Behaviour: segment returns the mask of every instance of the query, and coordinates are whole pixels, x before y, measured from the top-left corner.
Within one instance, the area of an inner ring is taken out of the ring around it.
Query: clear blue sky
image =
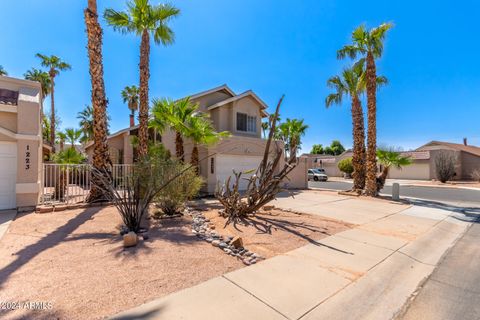
[[[236,92],[253,89],[272,109],[283,92],[287,95],[281,113],[283,118],[290,117],[304,118],[310,128],[305,138],[303,151],[308,151],[313,143],[329,144],[332,139],[339,139],[347,146],[351,146],[351,120],[349,103],[326,110],[323,100],[329,91],[325,84],[328,77],[338,73],[350,62],[336,60],[336,50],[349,41],[351,31],[362,22],[371,27],[386,21],[394,21],[395,27],[388,35],[384,56],[378,64],[378,71],[389,78],[390,84],[378,93],[378,143],[411,149],[434,139],[458,142],[467,136],[471,144],[480,145],[480,27],[478,23],[480,4],[474,0],[451,1],[433,0],[412,1],[254,0],[213,0],[193,1],[179,0],[172,2],[182,10],[182,15],[171,25],[176,33],[176,43],[169,47],[153,46],[151,53],[150,96],[177,98],[226,83]],[[1,39],[0,62],[11,76],[21,77],[28,68],[40,66],[35,53],[56,54],[73,65],[72,71],[62,73],[57,79],[56,106],[65,127],[77,126],[76,113],[90,102],[90,85],[83,13],[87,0],[2,0],[0,15]],[[138,84],[139,39],[134,36],[116,33],[101,19],[104,30],[104,50],[105,76],[112,132],[128,126],[128,110],[119,97],[124,85]],[[126,6],[123,0],[98,0],[101,13],[107,7],[122,9]],[[45,110],[49,109],[49,100],[45,100]]]

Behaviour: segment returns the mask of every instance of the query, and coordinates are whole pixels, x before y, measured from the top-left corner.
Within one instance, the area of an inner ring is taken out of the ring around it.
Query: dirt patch
[[[339,221],[327,219],[316,215],[294,213],[276,209],[261,212],[256,215],[240,221],[226,225],[226,219],[220,216],[217,209],[209,209],[203,213],[215,226],[215,230],[220,234],[224,236],[241,237],[246,248],[267,258],[290,251],[304,245],[353,227],[350,224]]]
[[[0,242],[0,302],[44,302],[46,310],[20,310],[8,311],[0,310],[0,319],[97,319],[112,315],[173,292],[192,286],[230,271],[243,267],[242,263],[192,235],[189,217],[162,220],[148,231],[149,239],[141,242],[136,248],[124,249],[117,229],[121,222],[115,207],[104,207],[72,210],[48,214],[24,214],[17,216]]]

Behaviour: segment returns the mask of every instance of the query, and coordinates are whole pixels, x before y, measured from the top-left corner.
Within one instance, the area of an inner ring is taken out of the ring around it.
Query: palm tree
[[[188,118],[187,123],[185,127],[186,133],[186,137],[190,138],[193,143],[193,147],[191,157],[191,164],[195,169],[196,174],[199,175],[199,159],[198,144],[209,145],[217,143],[220,139],[224,137],[228,137],[230,133],[226,131],[220,132],[216,132],[211,121],[204,113],[198,113]]]
[[[361,105],[360,94],[364,92],[365,85],[364,76],[364,69],[362,64],[358,63],[351,68],[343,70],[342,75],[331,77],[327,82],[328,86],[334,89],[334,93],[329,94],[325,101],[327,108],[334,104],[340,105],[344,97],[349,96],[351,100],[351,110],[353,125],[353,151],[352,164],[354,168],[353,176],[354,180],[353,190],[363,190],[365,186],[365,176],[366,172],[365,163],[365,132],[364,125],[363,110]]]
[[[150,38],[151,34],[156,44],[168,45],[174,43],[174,33],[168,24],[171,19],[179,15],[180,10],[169,4],[151,5],[148,0],[130,0],[127,4],[127,11],[123,12],[119,12],[113,9],[107,9],[104,14],[108,24],[122,33],[133,33],[141,37],[140,54],[140,62],[139,66],[140,72],[140,94],[139,117],[140,121],[139,134],[139,155],[143,156],[147,155],[148,143],[148,138],[149,84],[150,72],[149,67],[150,45]]]
[[[8,74],[6,70],[4,69],[2,65],[0,65],[0,76],[8,76]]]
[[[107,142],[108,127],[107,106],[108,102],[105,92],[102,51],[102,29],[98,21],[97,5],[96,0],[88,0],[88,5],[84,13],[88,43],[89,70],[91,81],[91,96],[93,111],[93,133],[94,143],[92,164],[95,169],[101,172],[106,172],[110,161]],[[92,178],[92,186],[87,201],[92,202],[103,199],[104,197],[100,186],[102,178],[95,174]]]
[[[83,131],[72,128],[66,128],[65,131],[66,140],[70,143],[70,148],[75,149],[75,146],[76,144],[80,139],[82,135],[82,132]]]
[[[67,137],[66,133],[60,131],[56,133],[57,142],[60,147],[60,151],[64,151],[64,146],[66,139],[67,141]]]
[[[383,188],[390,169],[392,166],[401,169],[405,166],[409,165],[413,162],[410,157],[402,156],[400,153],[393,150],[383,149],[377,149],[377,156],[378,160],[383,167],[382,173],[378,176],[376,181],[377,185],[376,194],[378,194]]]
[[[55,78],[59,73],[61,71],[70,70],[71,66],[67,63],[63,61],[58,57],[53,55],[49,56],[44,55],[37,52],[36,56],[41,59],[41,65],[44,67],[49,68],[48,74],[49,74],[51,82],[50,92],[51,102],[51,115],[50,113],[51,118],[50,123],[51,127],[50,132],[50,142],[52,146],[52,151],[55,152],[55,146],[54,148],[55,138],[55,113],[54,96]]]
[[[128,107],[131,112],[130,117],[130,121],[133,126],[134,122],[135,111],[137,111],[139,106],[139,89],[137,86],[133,85],[131,86],[127,86],[123,89],[121,93],[122,97],[124,103],[127,103]]]
[[[195,115],[198,109],[198,104],[192,103],[189,97],[175,101],[168,99],[160,99],[162,100],[154,99],[152,102],[153,105],[152,110],[152,119],[149,125],[161,133],[165,131],[165,129],[169,127],[175,131],[176,136],[175,140],[176,150],[176,156],[181,162],[185,162],[184,149],[184,143],[183,136],[188,135],[188,122],[191,117]]]
[[[46,97],[50,94],[51,86],[51,80],[50,76],[47,71],[46,73],[45,71],[34,68],[30,69],[24,74],[24,78],[27,80],[39,82],[41,84],[42,92],[42,101],[44,101]]]
[[[295,119],[291,119],[287,118],[285,122],[280,124],[277,132],[276,137],[284,141],[285,147],[285,152],[288,153],[289,157],[293,157],[296,158],[297,153],[301,146],[301,137],[305,135],[308,125],[304,124],[304,120]]]
[[[369,31],[362,25],[355,29],[352,34],[352,44],[345,46],[337,52],[337,58],[342,59],[348,56],[354,60],[358,55],[366,56],[366,87],[367,95],[368,125],[367,153],[366,162],[366,194],[370,196],[376,195],[376,169],[377,171],[376,161],[376,69],[375,59],[380,58],[383,52],[383,42],[387,32],[393,25],[389,23],[385,23]]]
[[[77,119],[79,119],[79,124],[82,129],[83,133],[82,141],[91,141],[93,137],[94,131],[93,133],[94,128],[93,121],[93,109],[91,106],[87,105],[83,110],[77,113]]]

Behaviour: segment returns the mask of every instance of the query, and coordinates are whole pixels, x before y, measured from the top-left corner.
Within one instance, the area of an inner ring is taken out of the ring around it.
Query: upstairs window
[[[245,132],[256,133],[257,131],[257,121],[255,116],[250,116],[246,114],[242,113],[237,113],[237,131],[241,131]]]

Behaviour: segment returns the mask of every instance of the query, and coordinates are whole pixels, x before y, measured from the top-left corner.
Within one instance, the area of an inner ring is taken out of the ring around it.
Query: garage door
[[[17,164],[17,148],[16,143],[6,142],[0,142],[0,210],[7,209],[11,209],[16,207],[16,186]]]
[[[393,167],[390,170],[388,177],[392,179],[403,179],[426,180],[430,180],[430,165],[427,163],[414,163],[404,167],[400,170]]]
[[[229,176],[233,176],[232,168],[237,172],[241,171],[243,172],[248,171],[253,169],[256,170],[263,158],[259,156],[239,156],[223,155],[219,155],[216,159],[216,164],[217,168],[216,173],[217,179],[222,185]],[[240,190],[245,190],[248,184],[248,180],[242,179],[240,183]],[[251,176],[254,172],[247,174],[243,174],[242,177],[247,177]]]

